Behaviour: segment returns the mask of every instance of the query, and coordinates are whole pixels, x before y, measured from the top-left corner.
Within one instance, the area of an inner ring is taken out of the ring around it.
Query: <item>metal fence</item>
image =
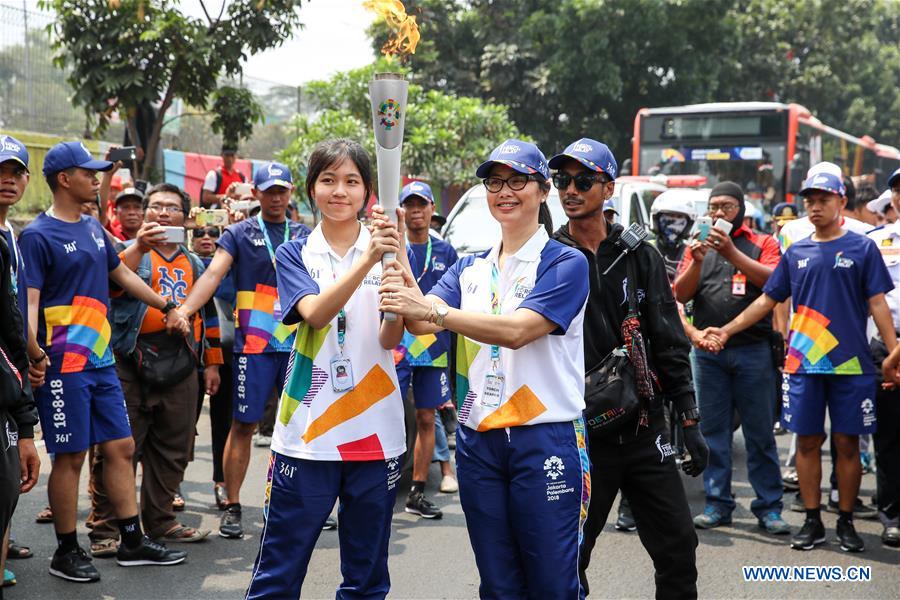
[[[0,3],[0,102],[0,128],[31,131],[59,135],[79,135],[84,131],[86,121],[83,111],[71,103],[72,90],[66,79],[66,72],[53,64],[53,54],[46,28],[53,20],[53,15],[26,9],[22,6],[15,6],[10,2]]]

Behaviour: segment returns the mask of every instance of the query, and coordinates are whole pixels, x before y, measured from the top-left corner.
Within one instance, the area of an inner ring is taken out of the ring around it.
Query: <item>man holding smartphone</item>
[[[791,530],[782,518],[782,492],[780,471],[773,429],[777,370],[775,366],[771,344],[771,313],[751,328],[732,338],[718,355],[695,346],[692,359],[701,419],[700,427],[710,449],[709,465],[704,474],[706,505],[704,512],[694,518],[694,526],[703,529],[730,524],[735,503],[731,488],[733,420],[734,409],[740,414],[746,444],[749,480],[757,496],[750,505],[760,527],[773,534],[788,534]],[[772,237],[754,233],[743,224],[745,209],[743,189],[735,183],[723,181],[711,189],[707,215],[698,219],[698,231],[679,267],[675,285],[675,298],[683,304],[693,299],[693,328],[702,329],[727,323],[758,298],[780,258],[778,244]],[[704,237],[701,219],[709,229]]]

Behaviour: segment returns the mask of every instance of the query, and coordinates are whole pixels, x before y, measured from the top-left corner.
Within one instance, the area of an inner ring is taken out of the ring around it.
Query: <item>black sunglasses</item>
[[[574,176],[564,172],[556,172],[552,178],[554,187],[559,190],[563,190],[567,189],[570,183],[574,181],[576,189],[583,192],[589,191],[595,183],[599,183],[604,184],[610,181],[600,174],[581,172]]]
[[[218,228],[214,227],[209,227],[207,228],[200,228],[193,230],[193,238],[198,239],[208,235],[213,238],[219,238],[219,232]]]

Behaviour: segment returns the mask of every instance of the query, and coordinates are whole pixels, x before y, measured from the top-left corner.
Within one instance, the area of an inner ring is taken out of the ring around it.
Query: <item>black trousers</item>
[[[876,497],[878,509],[891,519],[900,517],[900,390],[884,390],[879,387],[876,396],[876,406],[877,428],[873,437],[876,466]]]
[[[219,371],[221,383],[217,393],[210,398],[210,407],[209,411],[211,432],[211,444],[213,463],[213,482],[224,482],[223,459],[224,449],[231,426],[233,409],[232,405],[233,385],[233,377],[231,364],[224,364],[219,366]],[[199,393],[197,418],[199,418],[205,392],[205,387],[203,377],[203,371],[199,371],[200,388]]]
[[[21,479],[18,445],[18,432],[17,425],[7,413],[0,411],[0,542],[2,542],[2,536],[9,525],[18,501]],[[1,586],[0,588],[0,599],[4,598]]]
[[[684,488],[677,467],[662,412],[653,412],[650,417],[651,427],[643,429],[637,434],[605,441],[589,440],[589,453],[591,464],[591,497],[580,556],[579,570],[583,589],[589,591],[586,573],[597,538],[604,526],[617,493],[620,489],[628,499],[637,527],[640,539],[655,565],[656,598],[697,598],[696,549],[698,542]],[[597,582],[599,589],[602,596],[602,582]]]

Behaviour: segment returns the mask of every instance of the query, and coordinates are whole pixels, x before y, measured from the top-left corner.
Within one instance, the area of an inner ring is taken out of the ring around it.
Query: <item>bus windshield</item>
[[[769,206],[783,199],[786,162],[787,120],[784,112],[769,112],[757,114],[724,113],[656,115],[644,117],[641,123],[641,136],[639,162],[639,175],[665,174],[670,175],[701,175],[706,177],[709,186],[725,180],[733,181],[741,185],[749,197]]]

